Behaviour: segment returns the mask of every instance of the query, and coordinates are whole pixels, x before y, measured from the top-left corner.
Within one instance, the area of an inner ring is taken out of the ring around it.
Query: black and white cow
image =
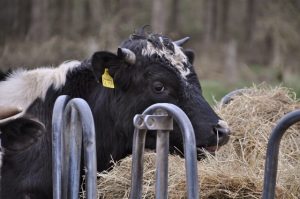
[[[72,97],[79,97],[85,99],[90,106],[94,116],[96,132],[97,162],[99,172],[109,167],[111,158],[119,160],[132,152],[133,122],[134,115],[141,112],[150,105],[160,102],[172,103],[182,108],[189,117],[193,125],[198,149],[205,149],[212,152],[227,142],[229,130],[227,124],[218,117],[202,96],[202,90],[192,64],[194,56],[192,52],[183,50],[180,46],[185,40],[173,42],[166,36],[147,32],[141,29],[124,41],[116,54],[109,52],[96,52],[91,58],[81,62],[76,61],[65,62],[56,68],[40,68],[33,70],[18,70],[10,74],[5,81],[0,82],[0,106],[19,106],[23,111],[15,116],[13,120],[6,119],[0,127],[2,133],[1,138],[5,153],[3,161],[1,186],[2,192],[1,198],[9,199],[30,198],[52,198],[51,143],[51,119],[54,102],[59,95],[68,95]],[[181,133],[176,125],[174,131],[170,135],[170,151],[174,152],[176,148],[183,151]],[[149,133],[146,143],[146,148],[155,149],[155,134]],[[104,75],[112,77],[112,82],[106,82],[100,78]]]

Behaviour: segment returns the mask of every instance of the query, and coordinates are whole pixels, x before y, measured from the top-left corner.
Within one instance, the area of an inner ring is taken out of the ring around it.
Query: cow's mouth
[[[215,153],[219,150],[221,146],[219,145],[215,146],[210,146],[202,147],[204,146],[198,147],[196,148],[197,156],[197,160],[201,160],[205,158],[206,158],[207,154],[215,155]],[[179,150],[179,149],[175,147],[173,151],[172,150],[171,154],[176,154],[183,158],[184,158],[184,153],[182,151],[184,150]]]
[[[221,146],[215,145],[217,146],[211,146],[201,147],[197,147],[197,159],[200,160],[206,157],[207,154],[215,155],[216,151],[218,151],[220,147]]]
[[[212,154],[213,154],[218,150],[219,150],[220,147],[218,146],[211,146],[207,147],[197,147],[197,154],[208,152]]]

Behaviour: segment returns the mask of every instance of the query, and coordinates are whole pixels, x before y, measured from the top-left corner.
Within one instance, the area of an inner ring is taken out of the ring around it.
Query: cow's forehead
[[[187,75],[189,75],[191,71],[190,71],[187,58],[185,54],[182,51],[180,47],[173,43],[170,44],[173,45],[173,48],[168,48],[164,45],[163,38],[159,37],[162,44],[161,48],[155,47],[152,43],[148,41],[143,49],[141,55],[144,56],[150,57],[154,55],[161,57],[159,58],[166,59],[170,64],[167,66],[179,72],[180,76],[184,79],[187,79]]]
[[[151,60],[152,58],[156,61],[162,60],[164,66],[168,67],[172,70],[179,74],[182,79],[187,81],[187,76],[191,73],[190,64],[186,55],[183,53],[182,48],[177,45],[173,42],[169,38],[162,35],[154,34],[143,34],[141,35],[132,35],[130,39],[123,43],[125,48],[128,47],[132,50],[139,56],[146,57]],[[160,58],[161,59],[157,59],[157,57]]]

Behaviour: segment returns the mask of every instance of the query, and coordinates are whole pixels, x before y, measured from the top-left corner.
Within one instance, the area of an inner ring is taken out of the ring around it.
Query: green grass
[[[202,86],[203,95],[210,105],[211,105],[215,104],[215,100],[219,102],[221,98],[229,92],[231,91],[231,88],[230,88],[224,84],[218,81],[208,80],[204,80],[200,82]]]

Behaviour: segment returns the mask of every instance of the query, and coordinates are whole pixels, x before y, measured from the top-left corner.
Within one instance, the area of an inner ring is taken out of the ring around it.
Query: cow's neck
[[[97,82],[91,70],[89,65],[86,66],[78,67],[68,74],[66,83],[59,95],[63,94],[68,95],[73,98],[78,97],[82,98],[87,101],[93,113],[96,131],[97,147],[98,147],[97,151],[105,151],[102,153],[98,153],[97,159],[101,160],[102,164],[98,168],[99,171],[106,169],[110,166],[111,159],[118,160],[128,154],[131,149],[128,142],[131,142],[127,131],[134,131],[126,129],[119,125],[120,119],[132,124],[132,120],[125,117],[128,117],[118,110],[118,101],[120,97],[122,97],[121,91],[117,89],[106,88],[101,85],[101,83]],[[124,115],[124,119],[121,119],[122,115]]]

